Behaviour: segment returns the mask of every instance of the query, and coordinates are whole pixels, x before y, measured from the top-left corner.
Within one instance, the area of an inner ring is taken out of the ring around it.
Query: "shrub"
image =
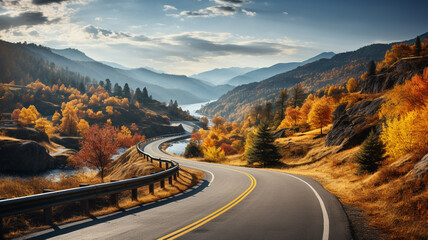
[[[225,159],[225,155],[224,151],[220,148],[216,148],[215,146],[210,146],[208,147],[207,147],[203,150],[204,156],[205,159],[209,161],[220,161]]]
[[[196,142],[192,141],[191,140],[187,146],[186,146],[184,154],[184,157],[189,158],[198,157],[202,157],[203,155],[203,153],[201,147]]]

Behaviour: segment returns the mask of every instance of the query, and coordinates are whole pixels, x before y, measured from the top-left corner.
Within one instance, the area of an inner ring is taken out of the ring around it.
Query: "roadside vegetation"
[[[416,41],[415,45],[400,44],[394,46],[385,55],[385,59],[377,64],[371,60],[366,71],[359,79],[350,78],[344,86],[332,86],[307,94],[299,84],[290,89],[280,90],[276,101],[258,105],[251,109],[242,122],[238,123],[225,122],[219,115],[212,119],[213,127],[192,134],[191,143],[194,149],[199,149],[201,157],[192,159],[240,166],[257,167],[267,167],[271,170],[287,172],[312,177],[337,196],[342,203],[352,205],[362,210],[372,226],[383,232],[388,239],[426,239],[428,232],[427,224],[428,220],[428,164],[428,67],[423,66],[418,73],[410,78],[404,72],[402,76],[391,76],[399,79],[405,76],[408,80],[394,82],[395,87],[378,93],[370,88],[380,75],[390,77],[397,62],[415,59],[428,55],[428,42],[422,43]],[[280,159],[275,156],[277,151],[282,155]],[[277,138],[270,147],[273,137]],[[271,164],[277,158],[277,164]],[[268,152],[261,152],[261,148]]]

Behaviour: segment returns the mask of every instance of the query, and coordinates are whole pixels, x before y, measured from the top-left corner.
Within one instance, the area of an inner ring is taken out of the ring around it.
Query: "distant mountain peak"
[[[64,57],[74,61],[90,61],[92,62],[96,60],[94,60],[86,55],[86,54],[77,49],[73,48],[66,48],[64,49],[51,49],[52,52],[56,54]]]

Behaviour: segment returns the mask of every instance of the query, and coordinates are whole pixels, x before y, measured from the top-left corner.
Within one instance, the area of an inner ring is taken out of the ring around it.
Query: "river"
[[[168,152],[177,155],[183,155],[186,147],[190,140],[190,138],[189,138],[187,139],[186,139],[171,143],[171,145],[165,150]],[[196,118],[199,118],[205,115],[203,115],[197,112],[199,110],[205,105],[216,100],[212,100],[212,101],[198,103],[192,104],[181,105],[180,107],[185,111],[189,111],[190,115]],[[209,126],[211,126],[211,122],[209,122]],[[210,118],[207,119],[211,120]]]

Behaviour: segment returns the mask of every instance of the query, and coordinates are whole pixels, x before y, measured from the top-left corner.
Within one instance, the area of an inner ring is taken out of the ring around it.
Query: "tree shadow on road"
[[[45,239],[59,236],[75,231],[88,227],[103,223],[117,219],[123,217],[139,213],[146,210],[162,206],[176,201],[181,200],[194,195],[204,190],[208,186],[209,182],[203,178],[199,183],[188,189],[182,192],[175,195],[152,202],[143,204],[127,209],[120,209],[120,211],[116,212],[110,214],[97,217],[91,216],[90,218],[75,222],[58,226],[53,226],[50,229],[35,233],[27,235],[26,237],[24,234],[23,238],[36,240],[41,239]]]

